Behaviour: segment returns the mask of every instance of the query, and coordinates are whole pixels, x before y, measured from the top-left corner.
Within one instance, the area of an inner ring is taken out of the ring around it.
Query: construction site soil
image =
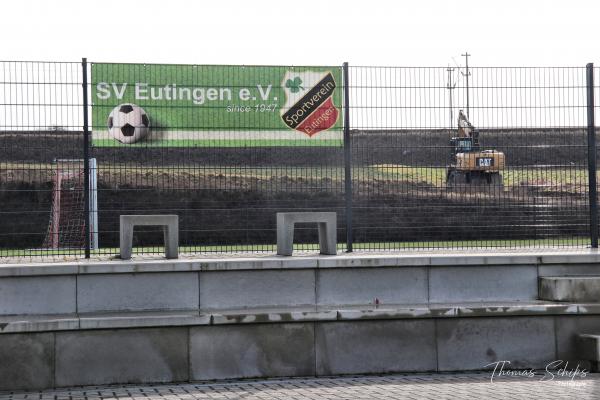
[[[339,212],[339,238],[345,237],[345,207],[343,175],[301,177],[284,171],[287,167],[344,168],[343,148],[304,147],[246,148],[194,148],[112,147],[108,148],[92,148],[91,155],[98,161],[98,197],[100,242],[103,247],[116,247],[118,243],[118,215],[135,213],[177,213],[180,217],[181,245],[213,245],[270,244],[275,241],[275,213],[288,210],[331,210]],[[586,235],[589,229],[586,188],[564,186],[552,188],[531,185],[481,188],[465,187],[450,189],[419,181],[358,177],[353,178],[353,234],[357,242],[536,239],[552,237],[569,237]],[[79,159],[83,156],[81,133],[19,133],[0,133],[0,197],[4,223],[0,225],[0,245],[4,248],[36,248],[41,246],[48,227],[52,203],[52,160],[57,159]],[[482,131],[482,146],[505,152],[508,165],[513,167],[588,166],[585,130],[556,130]],[[384,164],[443,167],[449,163],[448,131],[382,131],[378,132],[352,132],[352,162],[354,167]],[[160,231],[150,230],[136,235],[136,245],[151,245],[161,243]],[[300,229],[297,235],[298,242],[316,242],[315,230]],[[277,173],[252,176],[243,168],[273,167]],[[223,167],[237,167],[233,171]]]
[[[202,147],[123,147],[92,147],[91,156],[96,158],[99,163],[131,163],[141,165],[178,165],[273,166],[344,165],[344,153],[342,147],[301,146],[297,147],[242,147],[236,148]],[[481,147],[505,152],[508,166],[587,164],[587,134],[585,129],[568,128],[542,129],[480,130]],[[392,130],[388,131],[351,131],[352,165],[387,164],[401,164],[419,166],[444,166],[450,162],[449,140],[454,131],[442,130]],[[35,162],[47,163],[56,158],[76,159],[83,157],[83,141],[81,132],[0,132],[0,161]]]

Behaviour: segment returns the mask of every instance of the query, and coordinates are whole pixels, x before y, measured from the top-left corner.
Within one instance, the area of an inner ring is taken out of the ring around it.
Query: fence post
[[[588,150],[588,167],[589,189],[590,222],[591,248],[598,248],[598,211],[596,169],[596,145],[595,132],[594,109],[594,70],[593,63],[588,63],[586,67],[587,105],[587,128]]]
[[[345,188],[346,240],[346,252],[353,252],[352,217],[352,196],[351,157],[350,127],[349,100],[349,73],[348,62],[343,62],[343,76],[344,98],[344,123],[343,127],[344,131],[344,151],[345,173]]]
[[[84,220],[85,242],[85,258],[90,258],[91,237],[90,214],[90,173],[89,162],[89,137],[88,114],[88,88],[87,65],[87,59],[82,57],[82,78],[83,100],[83,148],[84,170]]]

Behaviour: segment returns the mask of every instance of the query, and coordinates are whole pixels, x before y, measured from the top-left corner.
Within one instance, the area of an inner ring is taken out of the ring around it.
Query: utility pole
[[[461,74],[466,77],[466,110],[467,118],[470,119],[469,110],[469,77],[470,75],[468,63],[468,57],[471,56],[468,52],[465,52],[467,53],[460,55],[465,57],[466,63],[466,72]]]
[[[447,70],[448,74],[448,79],[447,88],[449,91],[449,95],[450,117],[450,123],[449,127],[451,128],[453,125],[453,97],[452,90],[456,87],[456,83],[452,84],[452,73],[455,69],[448,66]]]

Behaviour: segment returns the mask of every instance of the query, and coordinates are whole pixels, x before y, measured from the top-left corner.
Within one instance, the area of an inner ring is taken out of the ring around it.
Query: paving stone
[[[39,392],[21,392],[0,394],[1,400],[29,400],[33,398],[40,400],[69,400],[73,399],[90,400],[112,399],[179,400],[237,399],[252,400],[324,400],[357,399],[386,400],[394,399],[425,400],[465,400],[469,399],[480,400],[562,399],[597,400],[600,381],[600,374],[593,374],[575,379],[563,378],[543,382],[540,377],[530,378],[500,378],[490,382],[490,373],[366,376],[315,378],[273,379],[258,381],[252,380],[158,385],[69,388]]]

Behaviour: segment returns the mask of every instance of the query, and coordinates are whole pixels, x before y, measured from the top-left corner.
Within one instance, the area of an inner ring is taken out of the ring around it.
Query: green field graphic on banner
[[[343,142],[342,93],[342,67],[220,66],[94,63],[91,68],[92,84],[92,142],[94,146],[172,146],[176,147],[199,146],[222,147],[266,146],[341,146]]]

